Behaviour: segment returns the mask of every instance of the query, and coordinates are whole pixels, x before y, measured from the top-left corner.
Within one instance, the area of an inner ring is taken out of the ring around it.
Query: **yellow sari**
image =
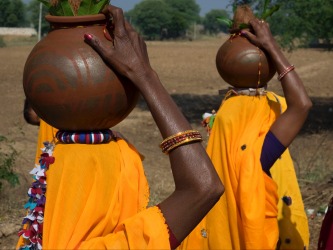
[[[300,249],[303,250],[305,246],[307,250],[309,246],[309,234],[308,221],[303,202],[292,159],[288,150],[286,150],[279,160],[277,160],[271,169],[271,173],[273,180],[277,183],[279,200],[278,207],[278,218],[280,245],[279,249],[288,250]],[[291,197],[292,201],[291,206],[287,206],[285,202],[283,202],[283,197]]]
[[[285,108],[284,99],[268,92],[266,96],[231,96],[222,103],[217,113],[207,147],[207,151],[225,187],[225,192],[219,201],[201,222],[183,242],[179,249],[276,249],[280,237],[283,241],[280,249],[302,249],[307,246],[309,238],[307,224],[307,218],[304,211],[303,205],[291,159],[287,149],[271,170],[273,179],[267,176],[262,169],[260,158],[264,139],[272,124],[281,113],[281,106]],[[281,198],[286,195],[291,196],[293,201],[291,206],[284,206]],[[294,231],[285,230],[290,224],[294,225]],[[287,217],[285,213],[286,209],[290,211]],[[285,239],[290,239],[289,244]],[[290,242],[296,244],[291,246]]]
[[[149,189],[140,156],[133,146],[121,139],[104,144],[68,144],[56,143],[53,154],[55,161],[46,172],[47,184],[45,212],[43,231],[43,249],[170,249],[168,229],[161,211],[156,207],[147,208],[149,196]],[[49,140],[54,132],[49,126],[41,124],[40,138]],[[25,244],[21,238],[16,248]],[[39,140],[39,149],[41,141]]]

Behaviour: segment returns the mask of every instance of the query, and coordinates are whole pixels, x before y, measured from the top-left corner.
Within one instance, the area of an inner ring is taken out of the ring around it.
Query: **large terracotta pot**
[[[216,58],[216,67],[221,77],[229,84],[238,88],[255,88],[265,86],[276,72],[275,67],[271,60],[266,53],[251,43],[244,37],[240,36],[240,28],[241,24],[249,24],[249,21],[255,18],[255,16],[248,5],[241,5],[236,8],[233,20],[233,26],[230,32],[230,38],[222,44],[217,53]],[[247,31],[252,31],[248,27]]]
[[[83,37],[85,33],[90,33],[106,41],[104,34],[105,15],[99,14],[99,15],[67,17],[46,15],[46,20],[50,23],[51,31],[32,50],[25,64],[23,79],[23,85],[26,97],[37,114],[50,125],[62,130],[73,131],[94,130],[110,128],[122,121],[134,109],[140,93],[130,81],[121,77],[111,70],[100,57],[89,45],[85,43]]]

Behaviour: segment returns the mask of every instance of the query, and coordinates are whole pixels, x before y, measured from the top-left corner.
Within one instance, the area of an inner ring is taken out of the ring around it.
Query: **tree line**
[[[27,21],[25,10],[26,12],[25,4],[20,0],[1,0],[0,3],[0,27],[26,27],[26,19]]]
[[[225,23],[221,22],[219,18],[223,17],[232,19],[233,13],[223,9],[214,9],[210,11],[203,16],[200,16],[200,7],[195,0],[142,0],[129,11],[125,13],[127,20],[148,40],[154,40],[177,39],[182,38],[193,39],[197,33],[208,35],[215,35],[221,32],[228,33],[228,28]],[[332,47],[333,30],[331,27],[333,23],[333,0],[271,0],[269,5],[279,5],[279,10],[267,19],[270,25],[272,32],[283,47],[296,48],[294,47],[326,46],[328,49]],[[32,0],[28,5],[24,4],[21,0],[0,0],[0,27],[27,27],[34,26],[37,30],[40,4],[37,0]],[[260,13],[260,9],[267,0],[229,0],[229,7],[244,4],[250,5],[256,14]],[[42,26],[42,32],[47,34],[49,25],[43,19]],[[48,13],[45,7],[43,9],[43,16]]]

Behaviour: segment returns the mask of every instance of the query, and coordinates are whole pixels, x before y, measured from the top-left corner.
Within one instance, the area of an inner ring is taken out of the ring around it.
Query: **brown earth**
[[[302,131],[292,144],[290,148],[295,165],[306,209],[311,208],[319,211],[326,207],[329,198],[333,193],[333,158],[332,154],[333,144],[333,86],[331,82],[333,78],[333,71],[330,67],[333,63],[333,57],[331,52],[312,49],[300,49],[286,55],[295,66],[305,85],[313,101],[314,106]],[[8,139],[8,144],[14,147],[19,153],[14,169],[20,175],[20,185],[12,188],[5,182],[0,198],[0,229],[8,229],[0,231],[0,249],[10,249],[14,247],[17,239],[14,233],[19,226],[24,213],[23,206],[27,199],[26,193],[30,180],[28,173],[33,166],[38,128],[25,123],[22,114],[24,95],[22,87],[22,74],[25,61],[33,45],[17,44],[0,49],[0,134]],[[215,67],[215,56],[219,47],[224,41],[226,37],[196,41],[168,42],[147,42],[152,64],[165,86],[191,123],[193,127],[200,130],[206,136],[205,132],[200,123],[202,114],[218,108],[222,97],[218,95],[218,90],[228,87],[219,76]],[[165,198],[173,189],[173,183],[169,165],[168,158],[161,153],[158,146],[161,137],[144,102],[141,99],[137,106],[127,119],[113,129],[123,133],[145,156],[144,165],[151,189],[151,205]],[[309,224],[311,235],[310,249],[315,249],[323,216],[317,216],[309,219]],[[281,94],[281,89],[278,81],[274,78],[269,85],[270,89]]]

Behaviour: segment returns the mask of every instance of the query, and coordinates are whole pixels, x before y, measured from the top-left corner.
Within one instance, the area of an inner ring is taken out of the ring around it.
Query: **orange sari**
[[[296,242],[297,249],[301,249],[308,244],[309,237],[306,217],[288,149],[272,169],[272,178],[266,175],[262,169],[260,158],[264,139],[272,124],[281,113],[281,106],[285,108],[284,99],[268,92],[266,96],[231,96],[222,103],[217,113],[207,147],[207,151],[225,187],[225,192],[219,201],[201,222],[183,242],[179,249],[276,249],[279,238],[286,237],[292,237],[292,243],[295,235],[284,231],[288,225],[295,223],[293,233],[302,233],[301,240]],[[281,198],[285,195],[291,195],[294,203],[288,208],[290,212],[287,219],[282,206]],[[291,249],[286,243],[283,249]],[[289,187],[297,189],[289,192]],[[298,208],[295,213],[294,207]],[[289,172],[284,172],[287,168]]]
[[[149,189],[140,156],[134,147],[121,139],[104,144],[68,144],[56,143],[53,153],[55,161],[46,172],[47,182],[45,213],[43,227],[43,249],[170,249],[168,229],[161,211],[156,207],[147,208],[149,196]],[[40,138],[49,140],[53,133],[51,127],[41,124]],[[18,242],[17,249],[24,244],[22,239]],[[39,139],[39,148],[41,147]]]

